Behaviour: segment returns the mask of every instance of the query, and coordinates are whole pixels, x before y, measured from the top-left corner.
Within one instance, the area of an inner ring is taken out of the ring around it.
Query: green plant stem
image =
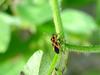
[[[55,25],[56,34],[58,34],[59,37],[63,37],[62,39],[64,39],[63,25],[62,25],[61,16],[60,16],[60,7],[59,6],[60,4],[58,3],[58,0],[51,0],[52,11],[53,11],[53,20],[54,20],[54,25]],[[51,69],[53,69],[53,67],[55,67],[57,65],[57,62],[59,64],[61,63],[61,61],[63,61],[62,58],[61,58],[62,57],[62,53],[60,53],[60,55],[59,54],[57,56],[59,56],[58,58],[55,59],[54,57],[54,60],[57,60],[52,63],[52,68]],[[57,72],[57,75],[62,75],[62,65],[60,66],[60,65],[58,65],[59,71]],[[59,59],[60,61],[58,61]],[[63,48],[60,48],[63,49]],[[59,34],[60,34],[60,35]],[[56,56],[56,55],[55,56]],[[61,56],[61,57],[60,56]],[[50,70],[51,71],[51,70]]]
[[[58,55],[56,53],[53,59],[52,63],[49,70],[48,75],[51,75],[52,72],[55,67],[58,57]]]
[[[58,0],[51,0],[51,4],[53,12],[53,16],[55,28],[57,34],[62,33],[62,35],[61,36],[65,34],[63,34],[63,30],[62,23],[60,13],[60,8],[58,2]]]
[[[100,51],[100,45],[90,46],[82,46],[76,45],[64,44],[67,46],[65,47],[69,49],[66,50],[70,51],[77,52],[87,53],[85,52],[90,53],[99,53]]]
[[[50,0],[51,1],[52,11],[53,11],[54,26],[55,25],[56,34],[59,34],[60,33],[61,34],[60,37],[63,37],[64,40],[64,32],[63,32],[63,25],[62,25],[61,16],[60,16],[60,8],[58,3],[58,0]],[[75,51],[75,52],[100,52],[100,46],[76,46],[76,45],[65,44],[66,50],[67,50],[67,54],[68,54],[69,51]],[[50,70],[49,70],[48,75],[50,75],[54,68],[56,66],[57,60],[59,59],[58,55],[55,55],[52,64],[51,64],[51,67]],[[58,75],[63,75],[59,73],[60,71],[58,72]],[[65,59],[66,61],[65,62],[67,62],[67,59]],[[59,60],[63,61],[62,59]],[[60,62],[58,62],[59,64]],[[62,53],[61,53],[62,54]],[[68,56],[68,55],[67,55]]]

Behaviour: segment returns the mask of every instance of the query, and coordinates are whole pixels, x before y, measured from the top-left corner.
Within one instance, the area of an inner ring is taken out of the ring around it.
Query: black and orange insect
[[[58,38],[56,34],[53,34],[51,38],[52,46],[53,46],[56,53],[59,54],[60,44],[58,41]]]

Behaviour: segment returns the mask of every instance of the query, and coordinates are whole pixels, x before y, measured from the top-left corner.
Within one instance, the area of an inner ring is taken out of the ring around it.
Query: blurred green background
[[[54,23],[53,23],[51,6],[50,5],[49,0],[0,0],[0,75],[19,75],[20,72],[23,67],[31,55],[36,51],[40,49],[43,50],[44,53],[40,69],[42,69],[40,73],[40,75],[46,75],[46,72],[42,72],[45,71],[47,69],[52,61],[54,54],[54,53],[50,40],[52,34],[55,33]],[[100,45],[100,0],[62,0],[61,3],[61,16],[62,20],[67,43],[78,45]],[[69,53],[68,64],[68,70],[65,75],[100,75],[100,54],[98,53],[81,53],[71,52]]]

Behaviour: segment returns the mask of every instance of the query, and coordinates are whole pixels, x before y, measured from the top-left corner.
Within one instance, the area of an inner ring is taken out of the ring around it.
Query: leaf
[[[6,51],[10,41],[10,27],[8,26],[4,23],[0,22],[0,52],[5,52]]]
[[[72,9],[68,9],[68,10],[63,11],[61,16],[62,16],[63,27],[66,29],[64,30],[72,33],[75,34],[81,34],[90,35],[92,32],[93,31],[97,28],[97,26],[93,18],[89,15],[81,11],[76,10]]]
[[[7,25],[12,25],[19,26],[21,24],[21,20],[17,17],[14,17],[4,13],[0,12],[0,22],[2,22],[6,24]]]
[[[50,42],[50,35],[47,35],[43,36],[41,32],[41,36],[42,36],[40,40],[38,42],[39,46],[38,44],[38,48],[42,49],[43,51],[43,56],[41,62],[41,64],[39,70],[39,74],[37,75],[47,75],[51,67],[51,64],[54,57],[54,52]],[[25,72],[26,75],[26,72],[22,70],[24,72]],[[38,62],[37,60],[36,62]],[[34,64],[34,63],[33,62],[33,64]],[[35,74],[34,73],[34,75],[35,75]]]
[[[35,52],[30,58],[26,64],[21,72],[21,73],[25,73],[25,75],[39,75],[39,70],[42,57],[43,53],[40,49],[39,51]]]
[[[30,4],[26,4],[25,3],[17,5],[17,8],[16,9],[19,16],[20,18],[21,16],[21,19],[27,22],[29,22],[33,24],[39,24],[49,21],[52,17],[51,11],[50,7],[48,3],[46,4],[40,5],[36,5],[32,4],[34,5]]]
[[[10,60],[2,61],[2,64],[0,61],[0,75],[19,75],[19,73],[22,68],[22,67],[25,63],[25,61],[23,57],[19,56],[15,57],[8,59]]]
[[[44,49],[42,50],[44,50],[44,54],[42,59],[40,68],[39,73],[39,75],[46,75],[50,72],[52,64],[53,59],[55,54],[53,50],[52,46],[50,42],[50,35],[48,34],[44,36],[41,38],[41,41],[43,41],[43,44],[41,45],[44,45]],[[54,66],[53,65],[53,67],[54,67]]]
[[[40,68],[39,75],[47,75],[50,69],[50,68],[54,55],[51,49],[51,53],[48,49],[47,52],[44,53],[43,57]]]
[[[15,24],[13,25],[19,25],[19,20],[6,14],[2,13],[0,13],[0,52],[5,52],[7,50],[10,40],[11,33],[10,26],[11,25]]]

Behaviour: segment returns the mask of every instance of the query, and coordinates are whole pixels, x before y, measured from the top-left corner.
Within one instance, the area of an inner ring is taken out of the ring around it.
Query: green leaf
[[[0,12],[0,22],[5,23],[7,25],[14,25],[19,26],[21,24],[21,20],[17,17],[14,17],[4,13]]]
[[[0,75],[19,75],[19,73],[22,68],[22,67],[25,63],[25,61],[23,57],[19,55],[16,57],[16,56],[12,58],[8,59],[10,60],[2,61],[2,64],[0,61]]]
[[[45,52],[43,56],[40,68],[39,75],[47,75],[50,70],[51,64],[54,57],[54,54],[52,50],[49,50],[45,51]]]
[[[22,19],[27,22],[29,22],[33,24],[40,24],[46,22],[50,20],[52,15],[51,12],[51,10],[49,4],[47,3],[48,4],[38,5],[25,4],[21,4],[17,6],[17,12],[18,14],[21,18]]]
[[[25,75],[39,75],[39,70],[42,57],[43,53],[40,49],[39,51],[35,52],[30,58],[26,64],[21,72],[21,73],[25,73]]]
[[[6,23],[0,22],[0,52],[5,52],[6,51],[10,41],[10,35],[11,33],[9,25],[4,24]]]
[[[43,57],[42,59],[40,68],[39,73],[39,75],[47,75],[50,71],[51,73],[51,68],[53,60],[55,54],[53,50],[52,46],[50,42],[50,36],[52,36],[48,34],[46,35],[45,33],[45,37],[44,35],[40,40],[44,42],[42,43],[38,42],[45,47],[43,48],[44,52]],[[54,67],[54,66],[53,65],[53,67]]]
[[[10,29],[10,25],[14,25],[13,24],[15,25],[19,25],[20,24],[20,20],[16,18],[3,13],[0,13],[0,52],[5,52],[6,51],[10,41],[11,30]]]
[[[70,9],[63,11],[61,16],[62,16],[63,27],[66,29],[64,30],[72,33],[75,34],[81,34],[90,35],[92,32],[93,31],[97,28],[97,26],[93,18],[89,15],[81,11]]]
[[[7,49],[8,45],[10,41],[10,31],[11,33],[9,25],[8,26],[6,22],[8,21],[8,17],[4,16],[6,15],[0,14],[0,52],[5,52]]]
[[[41,36],[39,40],[38,41],[38,46],[35,46],[38,48],[43,50],[43,56],[41,62],[41,64],[39,70],[39,75],[47,75],[50,70],[51,72],[51,67],[52,61],[54,57],[54,52],[52,46],[50,42],[50,36],[52,36],[48,34],[46,35],[45,33],[44,37],[41,31]],[[49,26],[49,28],[50,28],[50,27]],[[36,43],[35,42],[35,44],[36,44]],[[34,46],[34,45],[33,44],[33,46]]]

